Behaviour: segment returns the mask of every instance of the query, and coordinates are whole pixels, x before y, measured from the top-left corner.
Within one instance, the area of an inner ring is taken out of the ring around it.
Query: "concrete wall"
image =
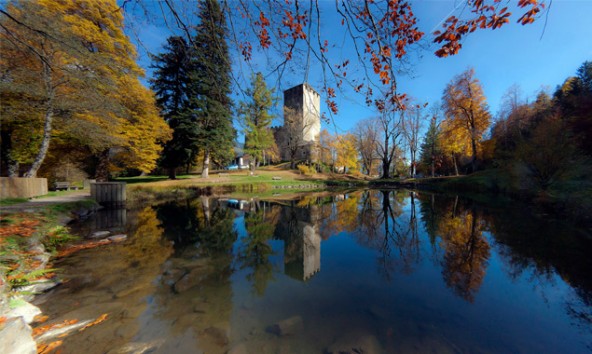
[[[30,198],[48,194],[48,184],[46,178],[33,178],[11,177],[0,177],[0,198]]]

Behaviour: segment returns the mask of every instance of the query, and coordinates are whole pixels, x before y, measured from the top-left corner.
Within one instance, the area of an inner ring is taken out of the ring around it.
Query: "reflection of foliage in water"
[[[566,299],[566,310],[582,328],[591,331],[592,327],[592,278],[589,274],[592,270],[592,258],[589,253],[592,248],[592,238],[586,237],[578,230],[566,229],[566,224],[561,222],[544,222],[528,213],[521,208],[511,208],[500,211],[498,216],[489,215],[487,219],[498,246],[498,252],[505,263],[510,278],[517,279],[527,273],[533,284],[544,284],[552,281],[554,274],[558,274],[562,279],[572,287],[574,294]]]
[[[420,259],[419,241],[416,214],[415,192],[385,190],[381,191],[365,191],[361,198],[361,207],[359,211],[359,224],[355,234],[360,244],[379,250],[379,268],[385,278],[390,279],[394,270],[399,269],[406,273],[412,272],[414,265],[419,263]],[[403,210],[408,196],[410,201],[410,207],[408,212]]]
[[[490,247],[481,232],[487,228],[492,236],[492,240],[509,276],[514,280],[526,275],[528,282],[537,288],[542,284],[553,282],[554,275],[558,274],[574,291],[573,295],[565,299],[566,312],[583,328],[588,332],[592,327],[592,278],[590,274],[592,267],[592,258],[588,255],[592,247],[592,239],[584,237],[576,230],[569,230],[567,223],[542,220],[531,213],[529,207],[518,204],[488,209],[487,205],[478,205],[474,202],[459,198],[425,193],[421,195],[421,219],[432,242],[440,237],[440,246],[444,254],[436,255],[443,267],[443,275],[448,285],[453,287],[458,294],[469,300],[475,295],[486,271],[486,263]],[[541,292],[546,287],[540,287]],[[544,298],[548,295],[541,293]]]
[[[137,223],[137,227],[131,236],[129,243],[125,250],[127,253],[127,259],[135,265],[139,262],[161,264],[170,256],[172,249],[170,242],[162,238],[163,232],[159,219],[157,217],[156,212],[150,205],[138,211],[134,219]]]
[[[233,228],[234,216],[232,211],[228,209],[218,207],[217,202],[212,201],[207,196],[200,199],[190,200],[186,200],[182,202],[173,202],[162,204],[157,207],[157,218],[161,220],[164,231],[164,236],[175,242],[175,248],[178,252],[190,245],[197,245],[201,246],[201,251],[206,254],[229,253],[231,252],[233,244],[237,238],[237,233]]]
[[[251,211],[245,214],[245,225],[247,232],[247,236],[243,238],[239,251],[238,258],[241,268],[248,268],[252,271],[246,277],[252,284],[254,292],[258,295],[263,295],[269,281],[273,279],[273,267],[268,257],[273,253],[272,249],[268,242],[273,236],[281,209],[279,206],[274,207],[270,206],[262,207],[259,202],[253,202]]]
[[[490,253],[490,246],[482,235],[483,223],[477,218],[475,209],[452,212],[451,217],[441,219],[438,224],[438,233],[442,240],[441,246],[444,250],[444,254],[442,274],[447,285],[453,289],[456,293],[468,301],[472,302],[482,283],[485,275]]]

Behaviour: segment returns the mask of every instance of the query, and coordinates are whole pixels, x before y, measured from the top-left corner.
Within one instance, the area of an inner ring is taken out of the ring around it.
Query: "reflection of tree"
[[[380,251],[379,264],[387,279],[397,264],[406,272],[411,272],[413,265],[418,263],[420,259],[419,237],[418,233],[416,213],[415,192],[409,192],[410,207],[408,220],[403,209],[407,194],[401,191],[394,191],[385,190],[381,191],[365,191],[361,198],[361,207],[359,211],[359,225],[357,235],[359,242]]]
[[[591,333],[592,325],[592,278],[589,273],[592,268],[592,258],[589,253],[592,248],[592,239],[585,237],[568,223],[556,222],[546,222],[537,217],[533,217],[529,210],[521,205],[515,205],[487,218],[496,242],[499,246],[498,252],[510,277],[517,280],[525,274],[536,289],[541,284],[546,284],[555,279],[555,275],[559,275],[574,291],[574,296],[567,297],[565,304],[567,312],[577,324]]]
[[[164,352],[172,352],[187,351],[187,348],[199,348],[198,352],[225,353],[229,349],[227,346],[232,308],[232,288],[230,278],[232,271],[232,247],[237,238],[237,233],[234,229],[235,216],[232,210],[220,207],[218,200],[207,197],[163,204],[155,207],[166,238],[175,242],[175,255],[163,264],[162,285],[155,297],[159,310],[153,314],[157,319],[169,321],[167,332],[162,334],[166,341],[158,350]],[[188,304],[193,307],[193,311],[187,311]]]
[[[359,198],[362,192],[355,192],[346,194],[340,200],[334,202],[334,207],[330,216],[327,220],[326,227],[330,230],[332,234],[337,234],[343,232],[353,232],[359,227],[359,219],[358,221],[359,214],[358,205]]]
[[[459,295],[465,299],[472,302],[475,294],[481,285],[486,271],[487,263],[490,253],[490,246],[482,235],[483,224],[477,220],[476,210],[473,207],[471,210],[455,211],[450,218],[443,218],[438,225],[438,231],[442,240],[442,247],[445,253],[442,264],[443,268],[443,276],[446,283],[451,288]]]
[[[254,291],[259,295],[263,295],[269,280],[273,279],[273,268],[269,258],[272,253],[272,249],[268,242],[273,236],[281,207],[274,207],[258,202],[253,202],[249,213],[245,214],[245,226],[248,234],[243,238],[238,257],[240,263],[242,268],[249,268],[252,272],[247,275],[247,279],[252,283]]]
[[[162,238],[163,230],[157,217],[156,212],[150,205],[138,211],[133,220],[138,223],[133,233],[130,238],[129,243],[125,250],[128,254],[126,258],[134,264],[140,262],[145,263],[149,263],[153,262],[159,264],[165,261],[171,255],[172,248],[169,242]]]
[[[195,200],[186,200],[183,202],[171,202],[162,204],[157,207],[157,217],[161,221],[165,237],[173,241],[177,251],[183,250],[186,246],[191,245],[199,244],[203,253],[207,254],[224,253],[228,253],[232,250],[232,246],[237,237],[237,234],[233,227],[234,215],[232,211],[228,209],[218,207],[217,202],[213,203],[208,197]],[[215,203],[213,207],[209,204]]]

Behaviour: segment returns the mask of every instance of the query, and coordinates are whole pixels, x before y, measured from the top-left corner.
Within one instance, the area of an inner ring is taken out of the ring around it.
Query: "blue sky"
[[[498,112],[501,99],[506,90],[514,84],[518,84],[527,98],[532,98],[541,88],[552,91],[568,77],[574,75],[578,67],[586,60],[592,60],[592,0],[554,0],[547,17],[538,19],[534,24],[524,26],[511,23],[500,29],[478,31],[470,35],[462,42],[463,47],[458,55],[446,58],[437,58],[433,53],[435,47],[415,51],[409,56],[412,72],[398,77],[399,90],[408,94],[420,101],[434,104],[440,101],[444,87],[455,76],[469,67],[475,68],[477,78],[481,81],[492,115]],[[333,124],[322,124],[331,131],[342,132],[353,129],[357,121],[376,115],[375,111],[364,104],[364,97],[351,92],[346,92],[338,97],[339,114],[333,117]],[[135,34],[131,36],[133,40],[141,39],[139,63],[146,68],[149,77],[151,72],[147,67],[149,63],[144,51],[158,52],[171,31],[158,19],[149,22],[138,16],[134,27]],[[441,21],[449,16],[460,1],[413,1],[413,9],[419,21],[420,30],[426,32],[426,39],[431,39],[431,34]],[[344,35],[334,12],[334,1],[321,1],[322,19],[322,36],[332,43],[341,43]],[[284,75],[283,89],[302,82],[304,77],[302,71]],[[351,56],[351,49],[336,46],[328,52],[336,59]],[[314,86],[321,85],[314,79],[319,77],[321,68],[312,66],[308,81]],[[254,53],[253,63],[265,74],[264,56],[260,53]],[[271,75],[267,83],[273,86],[276,79]],[[239,69],[238,56],[235,56],[235,69]],[[191,13],[191,9],[186,9],[185,14]],[[281,116],[276,122],[281,125]]]

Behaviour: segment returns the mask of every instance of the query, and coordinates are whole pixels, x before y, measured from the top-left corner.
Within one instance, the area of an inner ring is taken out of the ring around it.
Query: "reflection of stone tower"
[[[282,160],[290,160],[289,144],[295,144],[299,147],[296,155],[296,159],[305,159],[314,160],[314,146],[320,134],[320,96],[309,84],[304,83],[284,91],[284,126],[280,128],[275,128],[274,133],[281,156]]]
[[[315,212],[312,208],[305,208],[289,207],[285,206],[282,210],[281,216],[275,232],[275,236],[284,241],[284,268],[285,274],[295,279],[306,281],[320,271],[321,261],[320,262],[321,239],[317,225],[318,219]]]

